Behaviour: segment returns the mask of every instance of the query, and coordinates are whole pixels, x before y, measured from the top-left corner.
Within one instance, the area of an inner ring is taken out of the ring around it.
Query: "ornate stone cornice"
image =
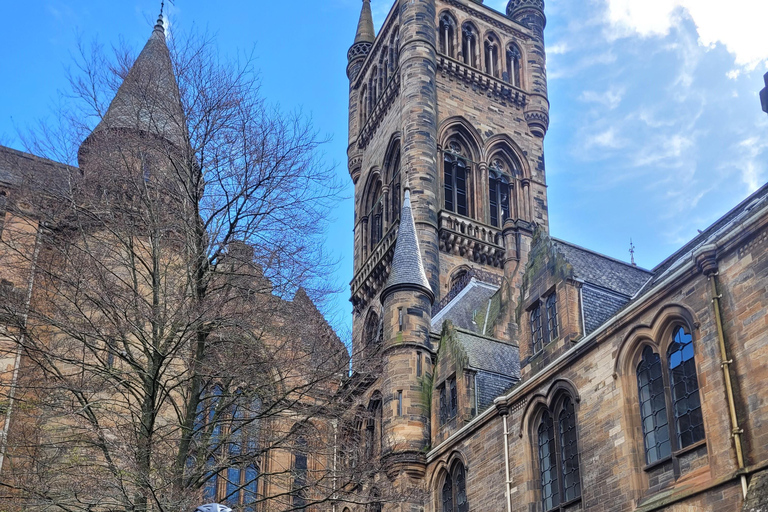
[[[477,69],[466,65],[456,60],[441,54],[437,56],[437,66],[442,72],[443,76],[450,76],[466,83],[474,87],[477,92],[485,96],[489,95],[497,101],[508,102],[522,108],[527,104],[527,94],[523,91],[506,82],[486,74]]]
[[[463,4],[457,0],[443,0],[449,5],[457,9],[467,13],[500,30],[508,35],[513,36],[526,41],[531,39],[530,35],[515,27],[504,23],[483,12],[468,5]],[[510,20],[510,23],[516,23]]]

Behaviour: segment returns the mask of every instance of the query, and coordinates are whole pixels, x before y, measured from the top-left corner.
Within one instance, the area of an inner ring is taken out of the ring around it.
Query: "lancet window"
[[[683,326],[677,326],[672,333],[672,339],[664,359],[649,345],[644,348],[637,369],[637,381],[646,463],[650,465],[673,456],[678,451],[703,440],[705,436],[695,361],[692,335]]]
[[[485,71],[488,74],[500,79],[499,52],[500,45],[498,38],[493,34],[489,34],[484,41],[484,49]]]
[[[514,43],[507,46],[506,53],[506,61],[507,81],[515,87],[521,87],[522,57],[520,50]]]
[[[450,471],[445,474],[443,483],[440,494],[441,502],[441,512],[469,512],[469,507],[466,489],[466,474],[464,465],[458,459],[452,466]]]
[[[478,66],[478,33],[474,26],[469,23],[465,23],[462,27],[462,59],[465,65],[477,68]]]
[[[489,170],[489,196],[490,222],[492,226],[499,227],[503,225],[505,220],[510,217],[510,196],[512,188],[507,168],[504,162],[500,158],[493,161]]]
[[[553,408],[548,408],[541,411],[535,426],[536,438],[535,446],[538,457],[538,474],[540,497],[543,511],[547,512],[563,510],[581,497],[581,489],[575,409],[572,397],[564,395],[556,401]]]
[[[455,58],[455,46],[456,24],[453,18],[448,13],[444,13],[440,18],[439,29],[439,51],[444,54],[452,58]]]
[[[402,200],[401,195],[402,184],[401,169],[401,153],[398,145],[388,163],[392,177],[390,183],[390,219],[392,223],[399,218]]]
[[[469,215],[469,168],[464,149],[457,142],[451,141],[448,148],[444,153],[444,202],[446,210],[465,216]]]

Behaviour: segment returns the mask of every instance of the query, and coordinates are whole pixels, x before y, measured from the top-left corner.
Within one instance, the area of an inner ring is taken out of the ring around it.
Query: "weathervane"
[[[635,260],[634,259],[635,247],[633,243],[632,238],[630,238],[630,247],[629,251],[631,258],[631,264],[634,266],[636,266]]]

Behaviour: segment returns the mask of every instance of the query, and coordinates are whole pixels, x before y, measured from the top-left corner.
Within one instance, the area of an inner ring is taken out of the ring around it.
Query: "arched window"
[[[380,79],[379,90],[383,92],[386,87],[388,83],[389,75],[389,49],[385,46],[381,53],[380,66],[381,71],[380,75]]]
[[[369,84],[369,113],[372,114],[378,100],[378,68],[374,67],[371,73]]]
[[[448,13],[444,13],[440,18],[439,29],[439,51],[444,54],[452,58],[455,58],[455,29],[456,25],[454,20]]]
[[[291,496],[292,507],[303,510],[307,503],[308,467],[308,447],[306,439],[303,435],[298,435],[294,441],[293,450],[292,476],[293,476]]]
[[[493,34],[489,34],[484,41],[484,48],[485,70],[486,73],[500,79],[499,52],[500,45],[498,38]]]
[[[469,176],[468,163],[466,159],[463,155],[464,151],[457,142],[453,141],[449,144],[448,150],[444,151],[444,193],[445,209],[460,214],[458,215],[469,216],[468,191],[468,184]]]
[[[509,83],[516,87],[521,87],[522,57],[520,50],[514,43],[507,46],[506,55],[506,78]]]
[[[367,119],[367,86],[363,85],[360,92],[359,103],[359,128],[362,129]]]
[[[477,31],[471,23],[465,23],[462,27],[462,59],[465,65],[477,68],[478,58],[478,48],[477,50],[478,40]]]
[[[367,413],[365,439],[365,454],[366,460],[371,460],[381,452],[381,432],[382,410],[382,401],[380,392],[374,392],[368,407]]]
[[[366,320],[364,332],[364,345],[367,347],[376,345],[380,342],[379,331],[379,317],[375,311],[371,310]]]
[[[671,340],[663,366],[661,357],[649,345],[644,348],[637,369],[638,395],[644,441],[646,464],[651,464],[665,459],[677,452],[705,438],[696,368],[694,358],[694,349],[692,336],[683,326],[674,327]],[[674,425],[674,435],[670,435],[670,424]]]
[[[372,251],[381,240],[383,235],[384,215],[384,210],[381,179],[378,173],[372,173],[367,186],[367,192],[365,196],[365,203],[367,222],[367,248],[366,255],[371,253],[367,251]]]
[[[400,148],[398,143],[397,147],[390,151],[390,156],[387,162],[387,167],[391,176],[389,189],[390,191],[389,196],[390,198],[389,203],[390,207],[389,216],[389,221],[394,222],[399,218],[402,199],[401,198],[402,179],[401,176],[401,155]]]
[[[512,185],[510,183],[510,178],[508,172],[507,166],[501,159],[495,159],[492,163],[489,172],[489,198],[490,220],[491,225],[497,227],[502,227],[506,219],[510,217],[510,211]]]
[[[542,509],[546,512],[563,509],[580,498],[581,492],[575,413],[573,402],[570,396],[565,395],[555,402],[554,410],[546,409],[540,413],[536,427],[538,463],[538,470]]]
[[[464,465],[458,459],[451,468],[451,471],[445,474],[443,484],[441,488],[440,497],[442,507],[441,512],[469,512],[469,507],[466,489],[466,477]]]

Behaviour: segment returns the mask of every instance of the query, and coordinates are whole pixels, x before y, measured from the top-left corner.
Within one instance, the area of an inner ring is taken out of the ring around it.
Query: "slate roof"
[[[431,328],[435,332],[441,332],[444,321],[449,320],[457,327],[475,332],[477,332],[478,327],[474,322],[474,316],[476,312],[482,312],[483,315],[488,309],[491,298],[498,289],[498,286],[482,282],[472,279],[466,287],[433,318]]]
[[[390,274],[384,287],[381,292],[382,300],[390,289],[404,287],[416,287],[422,289],[434,298],[432,291],[426,276],[421,256],[414,222],[411,209],[410,190],[406,189],[402,209]]]
[[[94,135],[101,130],[119,128],[132,129],[154,134],[173,143],[178,147],[184,147],[186,139],[185,119],[181,103],[179,90],[174,73],[170,53],[166,44],[165,34],[161,15],[149,39],[133,65],[100,123],[94,130]]]
[[[629,297],[633,296],[648,280],[651,276],[651,272],[641,268],[606,256],[559,239],[552,238],[553,243],[558,251],[565,256],[566,260],[573,266],[576,276],[584,281]]]
[[[483,370],[519,379],[520,367],[518,346],[489,337],[482,336],[466,330],[457,328],[456,332],[459,340],[465,350],[468,357],[468,366],[475,370]]]

